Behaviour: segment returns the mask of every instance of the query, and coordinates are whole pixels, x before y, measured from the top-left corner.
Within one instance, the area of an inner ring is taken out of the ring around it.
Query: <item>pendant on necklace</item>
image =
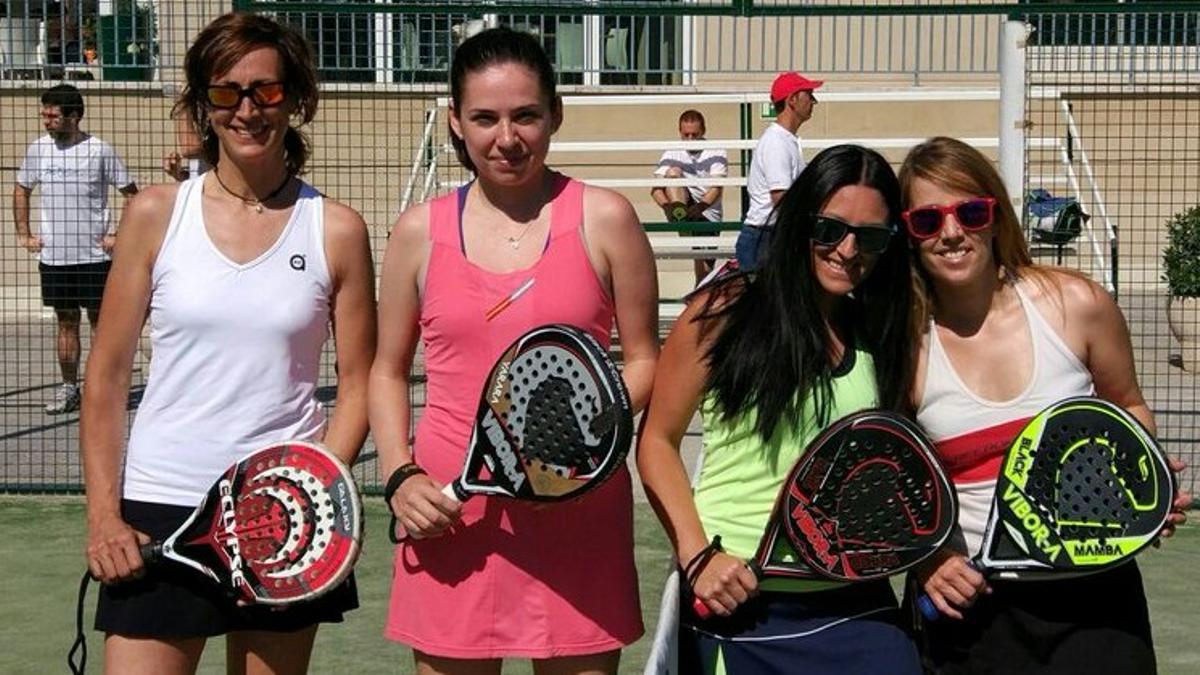
[[[507,237],[508,242],[511,248],[516,249],[519,247],[520,241],[520,237]]]

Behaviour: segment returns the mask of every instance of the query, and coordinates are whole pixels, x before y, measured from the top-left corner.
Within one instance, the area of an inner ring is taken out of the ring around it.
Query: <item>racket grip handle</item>
[[[150,542],[139,546],[139,552],[142,559],[145,564],[150,564],[160,559],[163,553],[163,546],[162,542]]]
[[[940,612],[929,595],[925,594],[921,594],[916,601],[917,608],[926,621],[936,621],[940,616]]]
[[[708,607],[699,597],[693,597],[693,610],[699,619],[707,619],[713,614]],[[749,560],[744,564],[760,581],[765,577],[762,567],[754,560]]]
[[[916,606],[926,621],[932,622],[938,620],[941,614],[931,597],[926,593],[921,593],[916,600]],[[966,562],[971,568],[977,571],[982,571],[981,565],[977,563],[975,559],[971,559]]]
[[[466,494],[460,494],[461,489],[456,478],[445,484],[441,491],[446,496],[454,500],[460,504],[466,500]]]

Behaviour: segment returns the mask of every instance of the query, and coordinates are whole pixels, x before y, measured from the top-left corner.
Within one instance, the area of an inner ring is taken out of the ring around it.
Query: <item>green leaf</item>
[[[1164,273],[1163,278],[1167,285],[1170,295],[1177,297],[1200,297],[1200,206],[1196,206],[1176,214],[1167,223],[1167,244],[1163,254]]]

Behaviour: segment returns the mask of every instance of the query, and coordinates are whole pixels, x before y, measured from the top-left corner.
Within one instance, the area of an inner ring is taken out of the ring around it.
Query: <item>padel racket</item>
[[[1031,419],[1010,445],[1002,465],[980,552],[970,563],[985,575],[1009,579],[1032,579],[1097,572],[1125,562],[1154,541],[1168,521],[1175,491],[1174,478],[1165,456],[1147,430],[1126,410],[1105,400],[1078,396],[1055,403]],[[931,621],[940,614],[931,598],[924,594],[916,600],[921,613]]]
[[[362,512],[360,496],[347,466],[319,444],[292,440],[258,449],[225,471],[212,486],[192,515],[167,539],[142,546],[140,552],[147,566],[163,561],[184,565],[209,578],[242,603],[284,605],[315,598],[337,586],[348,576],[359,554],[362,531]],[[68,659],[74,671],[73,653],[80,648],[86,662],[86,646],[83,642],[82,608],[90,573],[81,582],[77,619],[77,638]]]
[[[551,502],[571,499],[598,486],[623,464],[631,443],[633,426],[631,404],[619,371],[599,343],[590,334],[568,325],[554,324],[536,328],[522,335],[501,354],[484,383],[473,431],[462,474],[443,487],[444,494],[462,502],[474,495],[502,496],[537,502]],[[393,541],[401,541],[406,535],[393,516],[391,531]]]
[[[810,443],[787,476],[754,557],[746,564],[760,580],[769,577],[831,580],[845,582],[873,580],[896,574],[924,560],[944,544],[957,520],[957,505],[952,486],[927,439],[912,423],[897,414],[881,411],[864,411],[841,418]],[[709,615],[708,607],[697,597],[692,606],[701,619]],[[791,551],[779,551],[781,540],[790,546]]]

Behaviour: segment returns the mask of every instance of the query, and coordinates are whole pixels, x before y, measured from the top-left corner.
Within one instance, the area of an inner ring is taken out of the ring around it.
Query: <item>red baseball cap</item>
[[[825,81],[811,80],[795,72],[785,72],[776,77],[770,89],[770,97],[772,104],[785,99],[798,91],[812,91],[821,87]]]

